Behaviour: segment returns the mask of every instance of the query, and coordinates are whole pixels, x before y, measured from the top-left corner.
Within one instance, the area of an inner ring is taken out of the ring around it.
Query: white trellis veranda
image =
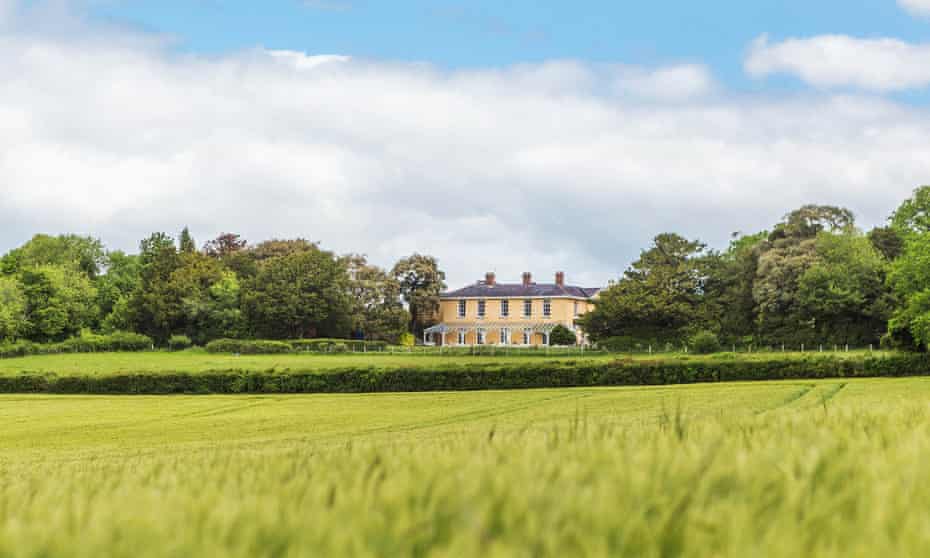
[[[554,328],[561,324],[555,323],[539,323],[525,324],[482,322],[483,323],[462,324],[450,325],[443,323],[425,329],[423,340],[425,344],[433,344],[430,337],[441,336],[443,345],[447,334],[462,332],[466,334],[470,333],[474,333],[473,339],[477,338],[478,331],[489,332],[494,331],[498,332],[504,329],[508,329],[512,331],[529,330],[533,332],[542,334],[544,338],[544,345],[548,346],[550,343],[550,335]]]

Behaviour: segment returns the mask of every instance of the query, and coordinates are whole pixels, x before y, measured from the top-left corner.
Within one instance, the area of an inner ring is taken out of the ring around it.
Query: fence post
[[[805,349],[805,346],[802,342],[801,347],[801,353],[803,353]]]

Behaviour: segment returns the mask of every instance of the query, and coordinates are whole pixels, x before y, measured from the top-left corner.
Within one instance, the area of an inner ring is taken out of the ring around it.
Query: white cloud
[[[912,44],[891,38],[871,39],[860,39],[842,35],[825,35],[802,39],[792,38],[772,45],[764,34],[753,42],[745,62],[746,71],[756,78],[780,73],[794,75],[806,82],[819,87],[850,86],[872,91],[885,92],[922,88],[930,85],[930,44]]]
[[[898,0],[898,5],[910,13],[917,16],[930,16],[930,0]]]
[[[303,235],[339,252],[362,251],[384,266],[415,250],[439,256],[454,286],[494,269],[502,279],[516,280],[524,269],[545,277],[562,268],[573,282],[597,284],[617,275],[656,232],[672,230],[722,245],[733,230],[752,231],[770,225],[789,209],[808,202],[847,204],[869,223],[879,222],[915,186],[926,181],[926,139],[930,134],[930,115],[920,109],[860,96],[818,96],[781,100],[706,95],[709,79],[702,69],[610,67],[563,61],[488,70],[446,71],[431,66],[252,51],[207,59],[169,52],[145,35],[119,37],[97,30],[93,33],[0,33],[0,237],[0,252],[15,246],[36,232],[78,232],[99,235],[115,248],[134,249],[139,239],[155,229],[173,232],[189,224],[200,242],[229,229],[252,240]],[[671,98],[655,98],[656,91],[681,91]]]
[[[685,64],[655,69],[627,68],[620,71],[615,83],[617,90],[622,93],[631,93],[639,97],[658,100],[679,100],[707,95],[715,89],[714,79],[706,67],[698,64]]]

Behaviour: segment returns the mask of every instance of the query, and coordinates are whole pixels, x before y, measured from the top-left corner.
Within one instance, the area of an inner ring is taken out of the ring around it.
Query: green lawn
[[[400,354],[382,353],[251,355],[211,354],[199,349],[174,353],[166,352],[72,354],[41,355],[18,358],[0,359],[0,377],[27,373],[54,373],[60,375],[107,375],[125,372],[177,372],[200,373],[211,371],[246,370],[258,371],[275,370],[310,371],[357,367],[394,368],[416,366],[424,367],[470,363],[497,363],[544,362],[548,360],[597,361],[631,358],[638,360],[662,359],[667,360],[708,360],[734,358],[732,354],[723,354],[704,356],[676,354],[650,355],[634,355],[593,353],[585,355],[559,356],[555,349],[549,355],[536,353],[523,356],[484,356],[424,354]],[[800,353],[740,353],[739,359],[797,358]],[[862,358],[872,352],[837,353],[841,358]],[[806,357],[821,353],[807,352]],[[828,352],[823,355],[834,355]]]
[[[920,556],[930,542],[930,378],[771,382],[659,387],[372,395],[142,397],[0,396],[0,556],[610,556]]]

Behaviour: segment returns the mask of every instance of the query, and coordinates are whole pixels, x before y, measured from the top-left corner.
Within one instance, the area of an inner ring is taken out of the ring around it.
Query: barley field
[[[269,556],[922,556],[930,542],[930,378],[742,383],[663,387],[356,395],[99,397],[89,396],[0,396],[0,557]]]

